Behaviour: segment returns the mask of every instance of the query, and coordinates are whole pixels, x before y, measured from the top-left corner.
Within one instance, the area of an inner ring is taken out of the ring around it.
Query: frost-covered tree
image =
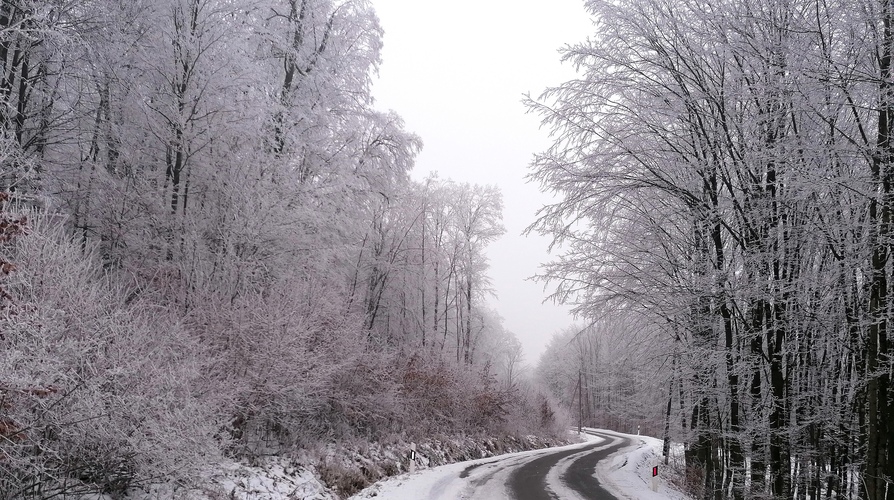
[[[370,2],[362,0],[94,0],[77,2],[25,0],[0,4],[0,185],[15,202],[42,206],[31,234],[0,242],[1,308],[16,300],[17,313],[3,316],[0,364],[0,451],[2,468],[0,492],[20,496],[29,478],[57,478],[70,491],[28,490],[34,496],[103,491],[115,494],[156,476],[189,482],[201,460],[291,450],[330,438],[477,432],[557,432],[562,422],[548,401],[519,387],[512,369],[505,383],[496,351],[513,338],[488,308],[487,246],[500,235],[501,202],[498,190],[433,178],[423,186],[408,177],[421,143],[396,114],[375,109],[370,80],[379,66],[383,34]],[[510,410],[516,415],[550,414],[552,418],[509,421]],[[4,211],[2,230],[19,227]]]
[[[543,209],[534,228],[554,236],[567,250],[542,275],[557,284],[556,297],[573,304],[582,316],[596,318],[612,310],[634,311],[648,318],[664,340],[666,361],[675,367],[680,434],[687,443],[687,461],[703,473],[704,498],[772,496],[783,498],[837,494],[877,499],[890,497],[891,462],[887,452],[890,391],[886,326],[890,267],[886,241],[887,86],[890,5],[886,2],[766,2],[758,1],[703,4],[688,2],[587,2],[600,27],[598,36],[567,49],[564,55],[581,69],[581,77],[546,92],[541,100],[528,102],[555,134],[554,146],[534,160],[532,178],[560,195],[560,201]],[[834,419],[818,419],[817,407]]]

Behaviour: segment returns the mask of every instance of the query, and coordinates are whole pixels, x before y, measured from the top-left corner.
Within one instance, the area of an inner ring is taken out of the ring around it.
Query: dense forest
[[[894,361],[889,330],[894,319],[894,3],[889,0],[717,0],[592,0],[585,2],[596,23],[591,39],[565,48],[562,55],[579,70],[579,77],[526,102],[553,134],[553,145],[534,160],[530,177],[558,199],[542,210],[531,230],[554,236],[559,254],[540,275],[555,285],[555,297],[573,305],[588,326],[555,338],[538,370],[552,391],[581,414],[587,424],[645,426],[684,444],[688,479],[697,498],[894,499]]]
[[[582,423],[656,435],[683,444],[685,481],[694,497],[706,499],[894,499],[894,360],[889,332],[894,313],[894,0],[586,0],[594,24],[593,37],[562,49],[579,76],[524,101],[552,136],[552,147],[533,158],[529,178],[557,200],[541,210],[529,230],[554,237],[555,258],[538,275],[585,323],[555,335],[536,369],[537,385],[521,375],[521,346],[489,306],[487,246],[503,234],[501,192],[432,175],[420,182],[409,177],[423,140],[406,130],[398,114],[377,110],[370,85],[380,63],[383,33],[369,0],[0,0],[0,499],[120,492],[161,479],[187,484],[208,464],[350,440],[407,439],[434,434],[561,434],[574,414]]]
[[[520,345],[489,306],[486,247],[502,234],[501,195],[496,187],[464,184],[433,176],[419,183],[408,176],[422,141],[404,128],[399,115],[377,111],[369,87],[380,62],[382,31],[369,1],[360,0],[3,0],[0,4],[0,332],[0,498],[41,498],[83,493],[115,493],[156,480],[189,482],[199,469],[222,457],[249,457],[351,438],[368,440],[471,433],[556,435],[566,425],[551,400],[518,377]]]

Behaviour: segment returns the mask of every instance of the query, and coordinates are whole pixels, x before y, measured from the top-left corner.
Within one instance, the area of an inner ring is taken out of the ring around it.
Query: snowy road
[[[631,440],[624,436],[594,431],[590,442],[544,450],[538,450],[443,466],[413,474],[390,479],[361,492],[355,498],[442,500],[469,499],[495,499],[532,500],[563,499],[613,500],[617,498],[602,488],[594,474],[598,462],[632,445]]]
[[[576,497],[592,500],[613,500],[617,498],[601,487],[594,474],[598,462],[631,443],[627,438],[589,431],[590,435],[596,435],[605,441],[592,444],[580,450],[574,450],[552,453],[529,462],[518,468],[511,474],[509,484],[514,498],[521,500],[549,500],[556,497],[555,481],[550,481],[550,474],[556,469],[559,481],[576,493]],[[567,498],[564,494],[559,498]]]

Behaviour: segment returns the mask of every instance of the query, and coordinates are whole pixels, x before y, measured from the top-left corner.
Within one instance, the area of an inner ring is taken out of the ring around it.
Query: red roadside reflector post
[[[652,476],[655,477],[658,475],[658,466],[653,466],[652,471]]]

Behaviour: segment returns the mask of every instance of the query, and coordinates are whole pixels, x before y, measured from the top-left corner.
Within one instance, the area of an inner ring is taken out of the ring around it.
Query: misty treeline
[[[501,234],[501,195],[495,188],[456,183],[433,176],[419,183],[407,177],[421,144],[396,115],[374,110],[370,78],[378,68],[382,31],[370,3],[363,0],[3,0],[0,11],[0,297],[0,498],[40,497],[83,492],[118,492],[154,481],[190,481],[199,470],[225,454],[239,458],[345,439],[420,438],[429,433],[554,433],[561,427],[551,402],[518,378],[519,344],[484,301],[490,292],[484,249]]]
[[[623,432],[661,436],[664,429],[663,411],[667,398],[667,389],[657,377],[661,375],[650,366],[662,363],[660,351],[656,351],[650,343],[655,332],[649,324],[638,317],[626,315],[622,312],[605,318],[586,327],[572,326],[554,334],[537,364],[534,375],[536,379],[566,410],[574,425],[612,429]]]
[[[596,0],[585,3],[596,24],[592,38],[564,49],[564,58],[579,68],[579,76],[527,102],[553,133],[553,145],[535,159],[531,176],[559,200],[541,211],[533,229],[553,236],[562,252],[541,274],[557,286],[554,294],[594,324],[558,347],[577,353],[590,349],[590,337],[612,339],[606,333],[627,332],[640,353],[629,357],[646,374],[605,392],[628,398],[629,413],[652,420],[651,428],[667,425],[670,438],[683,444],[693,489],[700,498],[856,498],[878,500],[894,498],[894,363],[889,329],[894,321],[894,141],[894,3],[889,0],[776,1]],[[578,372],[586,374],[611,357],[583,354],[561,379],[566,394],[573,392]],[[583,399],[592,403],[594,419],[603,396],[595,389]],[[618,351],[610,339],[599,348]]]

